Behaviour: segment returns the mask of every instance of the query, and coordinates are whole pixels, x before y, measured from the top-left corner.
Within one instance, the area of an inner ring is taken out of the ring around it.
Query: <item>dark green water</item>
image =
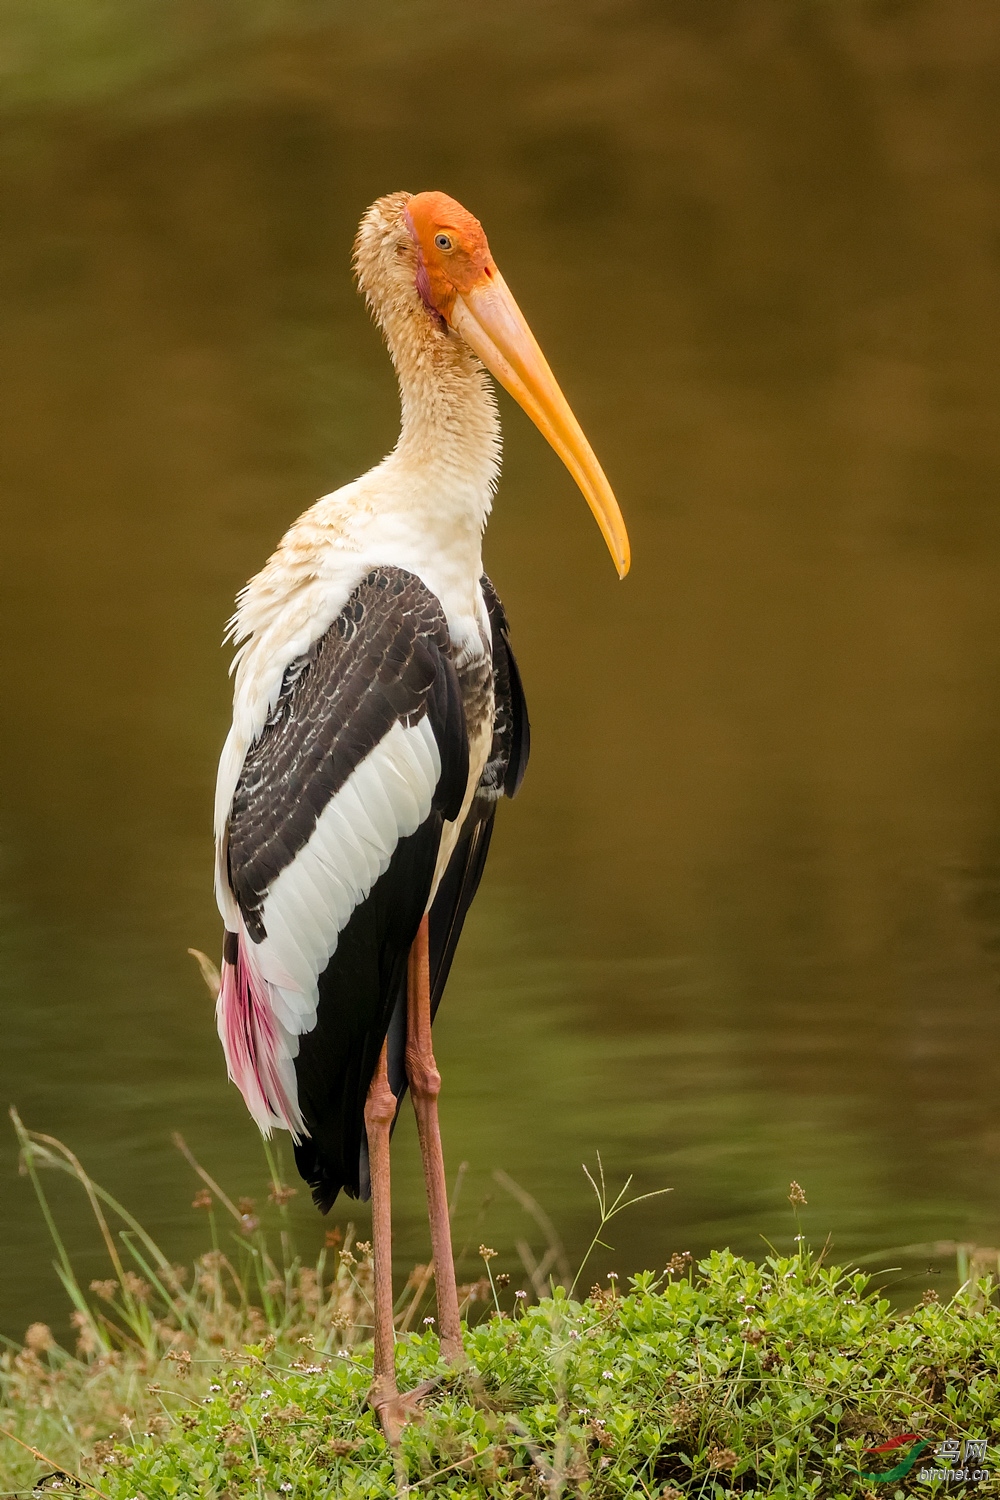
[[[180,1259],[206,1246],[174,1128],[235,1195],[264,1180],[257,1138],[224,1074],[209,1002],[185,949],[220,946],[211,886],[211,793],[230,703],[221,633],[236,591],[302,507],[371,464],[395,439],[392,373],[349,281],[349,244],[362,209],[385,190],[442,187],[472,207],[615,484],[633,536],[634,571],[621,586],[573,486],[522,415],[504,401],[507,459],[486,556],[510,614],[533,713],[533,760],[522,795],[504,814],[437,1030],[448,1163],[470,1162],[456,1227],[459,1245],[489,1240],[516,1269],[515,1240],[539,1235],[490,1175],[502,1167],[541,1200],[577,1258],[594,1224],[582,1160],[671,1194],[621,1220],[595,1270],[661,1265],[672,1251],[790,1237],[789,1179],[806,1186],[805,1228],[845,1256],[947,1237],[995,1244],[1000,1233],[1000,545],[998,377],[1000,19],[987,0],[658,3],[183,6],[47,2],[8,10],[0,58],[0,462],[3,731],[0,735],[0,1098],[69,1143]],[[62,1315],[48,1242],[7,1136],[0,1154],[0,1325]],[[410,1120],[396,1142],[397,1253],[402,1270],[428,1253]],[[78,1195],[52,1189],[85,1278],[106,1272]],[[298,1197],[303,1245],[318,1245],[323,1226]],[[927,1256],[903,1257],[919,1293]]]

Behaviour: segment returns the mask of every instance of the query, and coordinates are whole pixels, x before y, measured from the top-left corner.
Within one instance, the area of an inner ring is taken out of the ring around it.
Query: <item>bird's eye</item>
[[[440,233],[435,236],[434,243],[439,250],[446,252],[450,252],[453,248],[453,243],[451,239],[447,234]]]

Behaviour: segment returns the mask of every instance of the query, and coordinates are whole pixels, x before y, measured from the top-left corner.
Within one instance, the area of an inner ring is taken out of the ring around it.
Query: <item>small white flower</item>
[[[273,1396],[274,1392],[271,1388],[267,1388],[262,1391],[262,1397],[267,1398]]]
[[[604,1370],[602,1373],[602,1379],[610,1380],[614,1378],[613,1372],[609,1370]]]
[[[348,1350],[344,1349],[340,1349],[338,1352],[338,1356],[345,1359],[350,1359],[350,1354]]]
[[[434,1324],[435,1320],[434,1316],[428,1316],[423,1319],[424,1326],[429,1326]]]
[[[212,1383],[209,1388],[211,1392],[217,1392],[221,1391],[221,1386],[218,1384]]]
[[[284,1482],[279,1485],[279,1490],[282,1492],[290,1492],[293,1488],[292,1482]]]

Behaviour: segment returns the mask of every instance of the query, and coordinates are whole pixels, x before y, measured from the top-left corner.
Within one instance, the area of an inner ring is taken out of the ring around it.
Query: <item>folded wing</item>
[[[328,631],[287,671],[275,709],[244,762],[227,823],[226,870],[239,912],[238,931],[227,933],[217,1020],[230,1072],[262,1130],[284,1125],[301,1141],[308,1135],[329,1159],[330,1177],[357,1191],[364,1099],[386,1031],[408,952],[429,897],[443,824],[460,813],[468,782],[468,746],[462,702],[442,606],[418,578],[400,568],[376,568],[360,584]]]

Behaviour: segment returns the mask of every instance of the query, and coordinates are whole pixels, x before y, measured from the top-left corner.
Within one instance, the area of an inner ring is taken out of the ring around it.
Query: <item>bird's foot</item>
[[[441,1357],[455,1370],[460,1370],[466,1364],[466,1358],[463,1340],[460,1333],[450,1335],[446,1334],[441,1335],[439,1344]]]
[[[403,1428],[421,1412],[423,1400],[441,1383],[440,1377],[430,1379],[421,1383],[410,1391],[402,1393],[395,1389],[395,1382],[387,1382],[377,1376],[368,1396],[368,1402],[376,1413],[384,1435],[391,1447],[398,1446]]]

